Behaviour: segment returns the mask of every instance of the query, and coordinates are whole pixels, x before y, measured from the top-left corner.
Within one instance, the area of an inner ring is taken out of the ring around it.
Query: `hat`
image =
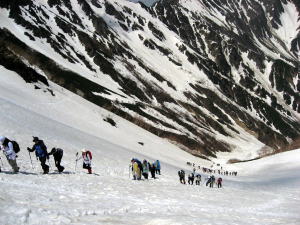
[[[81,152],[84,153],[88,151],[86,149],[82,149]]]
[[[5,137],[4,136],[0,136],[0,144],[4,144],[3,143],[5,139]]]
[[[38,137],[34,137],[33,135],[33,142],[39,141],[39,138]]]

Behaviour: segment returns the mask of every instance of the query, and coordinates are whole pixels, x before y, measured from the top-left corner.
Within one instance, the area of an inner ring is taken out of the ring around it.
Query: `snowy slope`
[[[252,1],[228,1],[212,0],[206,1],[186,0],[142,1],[148,6],[156,2],[152,7],[145,7],[136,0],[125,1],[121,0],[108,1],[104,0],[38,1],[0,1],[0,62],[6,69],[13,70],[29,82],[34,82],[42,79],[53,82],[121,116],[163,138],[171,140],[186,151],[202,157],[217,157],[227,162],[234,154],[239,159],[252,159],[261,154],[261,149],[267,147],[273,151],[284,149],[300,136],[299,114],[300,108],[297,36],[299,24],[297,5],[292,1],[277,1],[272,4],[262,0]],[[61,117],[68,125],[73,124],[90,129],[90,133],[98,133],[99,128],[94,126],[90,127],[90,122],[81,122],[70,110],[68,118]],[[56,96],[47,100],[52,106],[65,104],[64,94],[58,92]],[[47,107],[33,105],[35,111],[51,112]],[[81,118],[96,118],[98,113],[85,113]],[[48,113],[52,120],[58,117]],[[136,139],[129,138],[125,141],[134,140],[136,146]],[[51,83],[50,91],[55,86]],[[53,91],[59,90],[56,85]]]
[[[179,168],[191,170],[186,164],[187,161],[203,166],[209,167],[212,163],[195,157],[181,150],[177,147],[106,111],[51,83],[50,87],[57,93],[55,99],[42,89],[35,91],[31,85],[26,83],[15,73],[0,67],[0,116],[1,134],[20,141],[21,151],[17,159],[22,171],[18,174],[11,174],[6,159],[1,156],[4,166],[4,172],[0,173],[0,224],[6,225],[27,224],[133,224],[248,224],[285,224],[294,225],[300,222],[299,190],[300,176],[297,172],[300,168],[299,164],[300,150],[291,151],[260,160],[241,164],[223,165],[225,169],[238,171],[238,177],[224,177],[224,189],[210,189],[202,185],[198,187],[179,184],[177,174]],[[42,175],[40,166],[32,155],[34,168],[31,168],[29,157],[26,147],[32,145],[32,135],[38,136],[44,140],[49,149],[55,146],[64,148],[65,154],[61,164],[66,168],[63,174],[54,173],[53,158],[49,159],[52,167],[50,175]],[[151,160],[159,159],[162,164],[162,174],[159,179],[137,182],[129,178],[129,162],[132,157]],[[93,151],[93,167],[95,175],[85,174],[79,163],[75,174],[75,153],[84,147]],[[109,117],[118,123],[116,128],[102,120]],[[137,142],[144,142],[143,146]]]

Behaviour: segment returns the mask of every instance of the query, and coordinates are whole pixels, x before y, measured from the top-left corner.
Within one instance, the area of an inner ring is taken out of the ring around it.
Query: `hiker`
[[[212,175],[211,177],[210,188],[213,188],[215,181],[215,177]]]
[[[206,184],[206,186],[210,185],[212,181],[212,175],[210,176],[208,176]]]
[[[47,155],[53,155],[55,163],[55,165],[57,168],[59,173],[63,172],[64,168],[64,167],[60,165],[63,155],[63,150],[59,148],[52,148],[51,152]]]
[[[218,188],[222,188],[222,178],[220,176],[217,180],[217,184]]]
[[[46,163],[46,160],[49,159],[49,154],[48,156],[47,148],[44,143],[42,139],[41,141],[38,137],[33,137],[33,140],[34,144],[32,148],[27,148],[28,151],[31,152],[35,151],[36,156],[39,160],[41,163],[42,168],[45,174],[49,173],[49,167]]]
[[[143,165],[142,163],[143,171],[142,175],[143,175],[145,179],[148,179],[149,167],[147,160],[143,160]]]
[[[194,173],[190,173],[188,177],[188,183],[191,185],[193,185],[194,179]]]
[[[185,179],[185,171],[184,170],[180,170],[179,172],[178,170],[178,174],[180,182],[180,183],[185,184],[186,184]]]
[[[195,180],[196,185],[200,185],[201,181],[201,176],[202,175],[198,174],[196,176],[196,182]]]
[[[4,151],[3,152],[6,157],[8,162],[12,168],[14,173],[15,173],[19,172],[19,168],[17,164],[16,159],[17,155],[16,154],[16,149],[19,147],[15,147],[12,141],[11,141],[7,138],[3,136],[1,136],[0,139],[0,145],[1,143],[0,149]],[[1,167],[0,170],[1,172]]]
[[[92,155],[91,151],[84,149],[81,150],[82,154],[81,158],[83,159],[83,169],[87,169],[88,170],[88,174],[92,174],[92,169],[91,165],[92,159]],[[78,161],[80,159],[79,157]]]
[[[150,172],[151,174],[151,178],[155,179],[156,178],[155,175],[155,169],[156,171],[155,164],[154,163],[150,164],[152,163],[148,163]]]
[[[154,162],[155,166],[155,173],[161,175],[160,169],[161,171],[160,161],[158,160],[156,160],[155,164]]]
[[[136,180],[141,180],[142,167],[141,163],[138,159],[134,158],[131,161],[132,165],[133,179]]]

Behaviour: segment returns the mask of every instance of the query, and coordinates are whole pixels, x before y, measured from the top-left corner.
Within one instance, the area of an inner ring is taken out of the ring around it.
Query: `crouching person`
[[[55,163],[55,165],[60,173],[63,172],[64,168],[64,167],[60,165],[63,155],[63,150],[59,148],[52,148],[51,153],[50,151],[49,155],[53,155]]]
[[[16,161],[16,154],[13,143],[7,138],[3,136],[1,136],[0,139],[0,145],[1,143],[0,149],[3,150],[4,155],[5,155],[8,161],[8,162],[12,168],[14,173],[15,173],[19,172],[19,168]]]

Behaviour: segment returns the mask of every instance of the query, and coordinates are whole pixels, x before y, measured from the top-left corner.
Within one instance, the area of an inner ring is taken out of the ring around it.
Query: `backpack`
[[[36,156],[39,157],[46,157],[47,156],[45,151],[43,149],[41,145],[39,144],[35,146]]]
[[[141,162],[140,161],[136,162],[138,163],[138,166],[141,172],[143,172],[143,167]]]
[[[15,141],[11,141],[11,142],[13,145],[14,152],[16,153],[20,152],[20,148],[18,143]]]
[[[63,155],[63,150],[59,148],[56,148],[56,152],[55,155],[60,156],[62,157]]]

